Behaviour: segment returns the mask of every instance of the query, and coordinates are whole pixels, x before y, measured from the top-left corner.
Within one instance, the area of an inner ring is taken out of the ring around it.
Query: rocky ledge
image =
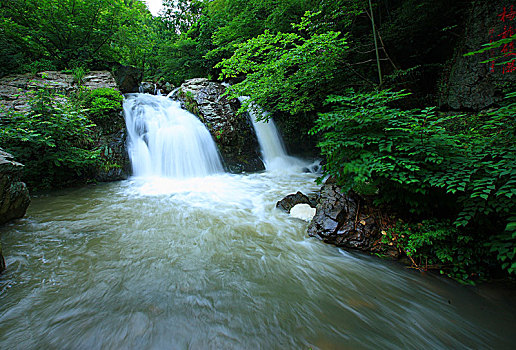
[[[204,78],[198,78],[185,81],[173,97],[180,100],[183,107],[198,117],[208,128],[217,146],[225,164],[226,170],[232,173],[250,172],[264,170],[264,164],[260,158],[259,145],[253,128],[248,118],[236,114],[241,104],[236,100],[229,100],[223,95],[226,89],[222,84],[210,81]]]

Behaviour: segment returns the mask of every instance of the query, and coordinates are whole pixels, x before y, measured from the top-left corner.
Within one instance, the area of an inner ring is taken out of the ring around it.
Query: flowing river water
[[[330,246],[306,235],[306,223],[276,209],[275,203],[286,195],[299,190],[306,193],[316,191],[315,174],[304,173],[295,168],[244,175],[223,174],[215,167],[212,174],[173,178],[147,174],[120,182],[51,192],[34,197],[26,217],[0,228],[0,236],[8,269],[0,278],[0,349],[510,349],[516,342],[514,306],[499,300],[480,295],[473,290],[430,274],[421,274],[392,262]]]

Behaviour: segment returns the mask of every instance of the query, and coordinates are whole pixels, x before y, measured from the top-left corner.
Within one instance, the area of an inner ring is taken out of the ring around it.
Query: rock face
[[[119,65],[114,67],[113,70],[114,78],[119,90],[123,93],[129,93],[138,92],[140,84],[143,78],[143,72],[139,69],[134,67],[128,66]]]
[[[101,150],[102,163],[95,171],[94,178],[98,181],[115,181],[127,178],[130,173],[130,162],[126,147],[125,124],[121,107],[105,125],[98,125],[96,130],[97,138],[97,145]],[[72,74],[51,71],[39,72],[36,76],[28,74],[23,74],[8,76],[0,79],[0,106],[17,111],[26,111],[29,107],[27,100],[27,96],[22,93],[42,87],[67,96],[79,87]],[[110,88],[117,89],[117,84],[112,74],[107,71],[89,71],[82,79],[82,86],[92,90],[100,88]]]
[[[455,110],[480,110],[495,104],[503,98],[503,88],[516,87],[516,71],[508,72],[507,65],[501,66],[497,65],[493,67],[488,63],[480,63],[492,57],[502,55],[503,46],[484,53],[463,57],[465,53],[479,50],[483,44],[501,39],[504,32],[508,29],[511,22],[502,22],[499,16],[505,8],[510,9],[511,1],[503,0],[499,1],[474,1],[465,26],[465,34],[450,65],[449,73],[445,75],[442,83],[441,104]],[[511,23],[516,24],[516,20]]]
[[[356,249],[371,252],[375,252],[380,250],[381,231],[377,223],[373,209],[367,206],[363,200],[356,194],[352,192],[345,194],[341,192],[339,187],[331,181],[327,181],[327,183],[323,186],[317,203],[315,216],[309,226],[308,231],[309,236],[316,237],[326,242],[342,247]]]
[[[20,182],[20,175],[23,165],[14,161],[12,155],[9,154],[0,149],[0,225],[14,219],[20,218],[24,216],[30,201],[29,193],[25,183]]]
[[[165,82],[161,83],[156,83],[145,81],[140,84],[139,88],[139,92],[142,93],[146,93],[155,95],[158,94],[158,90],[162,95],[167,95],[171,92],[173,91],[174,87],[171,83]]]
[[[264,170],[264,165],[260,157],[259,146],[256,136],[248,118],[236,114],[239,107],[239,102],[235,100],[228,100],[225,96],[221,96],[225,91],[225,87],[221,84],[202,78],[187,80],[178,90],[176,96],[182,103],[183,107],[194,114],[206,125],[218,147],[225,164],[226,170],[233,173],[250,172]]]
[[[293,207],[299,204],[307,204],[311,207],[315,208],[317,203],[317,198],[314,196],[311,198],[299,191],[297,193],[288,195],[281,200],[277,202],[276,207],[277,208],[289,213]]]

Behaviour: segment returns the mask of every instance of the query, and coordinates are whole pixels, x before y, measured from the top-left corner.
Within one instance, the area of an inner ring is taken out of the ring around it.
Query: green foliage
[[[234,97],[247,95],[251,98],[243,105],[244,109],[254,104],[261,106],[271,112],[280,111],[292,114],[313,111],[317,108],[318,104],[328,92],[327,88],[340,66],[340,59],[347,47],[346,42],[339,32],[330,31],[320,34],[310,34],[307,39],[300,33],[281,33],[273,34],[268,31],[239,45],[232,57],[224,60],[216,66],[222,69],[221,78],[230,78],[245,74],[245,79],[241,82],[232,86],[229,96]],[[312,14],[308,12],[304,20],[305,24],[298,26],[301,31],[308,26],[309,18]]]
[[[510,44],[516,40],[516,34],[509,37],[501,39],[488,43],[484,44],[482,48],[478,50],[464,54],[464,56],[470,56],[482,53],[507,45],[508,48]],[[501,54],[503,55],[495,56],[491,57],[486,60],[481,62],[482,63],[495,62],[496,65],[503,65],[508,63],[513,60],[513,56],[509,55]]]
[[[441,274],[445,274],[450,277],[464,283],[472,283],[477,280],[485,278],[486,274],[483,267],[479,262],[479,258],[488,256],[485,247],[469,234],[465,234],[453,226],[451,222],[441,222],[433,220],[424,220],[420,223],[411,224],[398,221],[395,225],[384,232],[382,243],[393,246],[408,256],[416,268],[423,269],[439,270]]]
[[[72,72],[74,78],[74,82],[79,86],[83,84],[83,80],[87,73],[87,69],[82,66],[80,66],[73,69]]]
[[[96,123],[103,124],[107,123],[113,116],[113,114],[118,114],[122,107],[123,96],[118,90],[110,88],[101,88],[93,90],[89,90],[84,93],[83,101],[82,103],[90,119]]]
[[[357,93],[349,89],[346,95],[329,97],[327,103],[333,107],[331,112],[321,113],[311,133],[322,133],[319,147],[326,158],[325,175],[333,176],[346,190],[362,183],[368,183],[378,187],[377,204],[387,204],[402,212],[410,212],[425,217],[432,216],[452,219],[455,225],[463,230],[477,230],[481,232],[480,241],[487,244],[493,252],[498,252],[500,260],[512,268],[514,237],[506,235],[499,236],[512,214],[516,212],[514,197],[516,193],[516,156],[515,127],[516,105],[512,100],[516,95],[509,95],[507,105],[487,113],[472,117],[461,115],[439,115],[434,108],[406,111],[391,106],[406,94],[397,92],[383,91],[368,93]]]
[[[28,113],[8,111],[0,116],[0,146],[14,155],[17,160],[24,164],[24,179],[32,188],[41,188],[58,187],[85,178],[92,166],[97,165],[99,153],[93,149],[93,140],[90,133],[94,124],[62,95],[57,95],[44,87],[26,94],[31,108]]]
[[[333,105],[333,111],[320,114],[312,133],[324,132],[319,146],[327,158],[326,173],[335,177],[347,188],[358,182],[369,182],[377,185],[381,193],[377,203],[403,204],[405,208],[417,214],[430,210],[435,203],[420,200],[440,193],[439,199],[456,200],[459,204],[455,224],[465,226],[472,221],[480,222],[491,214],[507,216],[514,207],[512,197],[515,193],[514,185],[516,180],[514,130],[514,104],[489,113],[474,122],[474,127],[465,126],[467,130],[462,130],[455,125],[466,121],[462,115],[440,116],[433,108],[405,111],[392,107],[388,104],[407,95],[389,91],[369,93],[359,93],[349,90],[348,95],[328,97],[327,103]]]
[[[38,70],[42,69],[32,62],[50,62],[54,69],[61,69],[79,66],[94,66],[103,61],[123,60],[117,53],[127,51],[121,48],[129,46],[136,48],[141,47],[126,39],[129,31],[140,33],[141,23],[150,16],[143,2],[131,0],[10,0],[0,5],[0,34],[0,38],[1,66],[10,67],[11,71],[0,72],[5,74],[14,70]],[[140,44],[144,42],[143,37],[139,40]]]
[[[512,215],[509,220],[504,232],[501,234],[492,238],[492,240],[485,245],[490,248],[490,251],[497,254],[497,258],[500,262],[503,269],[505,269],[511,274],[515,274],[516,272],[516,217]]]

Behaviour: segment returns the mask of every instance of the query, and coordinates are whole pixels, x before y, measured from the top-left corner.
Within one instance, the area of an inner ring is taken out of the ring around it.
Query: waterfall
[[[173,101],[165,97],[146,94],[129,94],[124,103],[124,111],[128,133],[128,150],[135,176],[159,176],[179,178],[199,177],[222,172],[223,169],[216,146],[208,130],[194,115],[185,110],[181,109],[179,102]]]
[[[287,154],[282,138],[272,118],[269,117],[268,121],[261,120],[257,120],[258,117],[268,117],[268,113],[256,106],[252,106],[255,108],[250,108],[248,111],[260,146],[261,154],[267,170],[281,170],[287,168],[303,166],[305,164],[298,159]],[[250,98],[244,95],[243,97],[239,97],[239,101],[243,103]]]

